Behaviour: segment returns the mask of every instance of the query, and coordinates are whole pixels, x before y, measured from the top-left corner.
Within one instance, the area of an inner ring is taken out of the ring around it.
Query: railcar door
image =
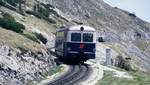
[[[63,51],[64,37],[64,31],[60,31],[62,32],[57,32],[56,35],[56,41],[55,50],[58,55],[63,56]]]

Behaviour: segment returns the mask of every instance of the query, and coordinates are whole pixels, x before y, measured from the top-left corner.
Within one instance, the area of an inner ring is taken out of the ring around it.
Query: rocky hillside
[[[12,4],[11,0],[1,0],[0,3],[1,4],[0,9],[0,85],[19,85],[28,84],[26,85],[33,84],[39,81],[43,78],[48,75],[50,70],[55,66],[55,61],[54,63],[53,56],[47,51],[47,47],[51,48],[52,47],[54,46],[54,36],[51,32],[56,28],[55,24],[54,26],[49,22],[43,19],[38,18],[32,15],[26,14],[24,9],[19,10],[18,6],[18,2]]]
[[[150,49],[149,51],[150,43],[150,23],[144,21],[137,17],[136,15],[120,9],[116,7],[114,8],[105,3],[104,1],[100,0],[93,0],[95,1],[89,0],[43,0],[39,0],[39,2],[52,5],[53,6],[59,10],[61,12],[56,12],[60,15],[65,15],[66,20],[73,23],[80,24],[82,23],[88,25],[95,27],[97,30],[97,35],[103,37],[105,42],[104,45],[108,47],[114,51],[119,55],[123,56],[125,58],[131,58],[132,64],[133,67],[138,68],[144,71],[146,71],[150,70],[149,65],[150,64],[149,57]],[[114,58],[115,56],[116,58],[116,54],[112,54]],[[98,47],[98,49],[100,48],[102,47]]]
[[[103,37],[104,42],[98,43],[97,50],[97,57],[101,57],[100,58],[101,63],[105,62],[106,57],[105,56],[105,49],[110,48],[112,51],[112,58],[115,64],[117,56],[121,56],[126,59],[127,58],[131,58],[131,64],[133,68],[143,70],[141,71],[150,72],[150,59],[149,61],[150,55],[150,23],[144,21],[137,17],[136,15],[120,9],[116,7],[112,7],[107,4],[102,0],[0,0],[0,43],[0,83],[7,85],[8,84],[12,83],[12,85],[19,83],[20,84],[27,83],[30,81],[37,81],[42,78],[42,75],[47,73],[53,66],[53,61],[52,56],[48,53],[47,48],[52,48],[54,45],[55,36],[53,34],[58,27],[62,26],[79,24],[83,24],[95,27],[97,30],[97,37]],[[14,24],[8,24],[9,21]],[[1,23],[5,21],[7,23]],[[10,26],[14,26],[14,29]]]

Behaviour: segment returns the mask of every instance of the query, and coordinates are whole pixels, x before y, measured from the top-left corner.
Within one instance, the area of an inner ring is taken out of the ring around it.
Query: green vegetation
[[[18,0],[7,0],[5,1],[14,6],[17,6],[16,2],[20,1]]]
[[[11,5],[16,7],[18,3],[23,3],[25,1],[21,0],[4,0]]]
[[[59,17],[59,14],[55,11],[53,9],[49,9],[49,12]]]
[[[42,16],[49,17],[49,11],[47,9],[40,7],[38,10],[38,11],[41,15]]]
[[[22,35],[31,40],[35,42],[40,43],[40,41],[44,44],[48,43],[47,42],[47,40],[42,34],[34,32],[35,33],[23,33]]]
[[[48,43],[47,42],[47,40],[42,34],[36,33],[23,33],[24,29],[25,31],[25,26],[21,24],[18,22],[16,22],[16,21],[13,17],[8,14],[3,14],[5,15],[1,18],[0,19],[0,26],[4,28],[5,29],[13,31],[17,33],[19,33],[26,37],[27,38],[35,42],[40,43],[40,41],[44,44]]]
[[[22,34],[22,35],[31,40],[35,42],[40,43],[36,36],[32,34],[24,34],[26,33]]]
[[[47,11],[46,14],[48,11],[49,14],[53,14],[57,16],[59,16],[59,14],[54,10],[53,10],[55,7],[49,4],[45,4],[41,3],[41,4],[43,7],[44,8],[40,7],[39,10],[40,8],[39,13],[42,8],[42,11]]]
[[[44,44],[48,43],[47,42],[47,40],[42,34],[38,33],[33,33],[36,37],[38,39]]]
[[[16,22],[16,21],[13,17],[8,14],[3,14],[5,15],[1,18],[0,19],[0,26],[6,29],[11,30],[17,33],[23,33],[23,30],[25,30],[25,26],[21,24],[18,22]]]
[[[35,42],[40,43],[40,41],[45,44],[47,43],[47,39],[41,34],[37,33],[23,33],[24,29],[25,31],[25,26],[21,24],[18,22],[16,22],[16,21],[13,17],[8,14],[4,14],[2,18],[0,18],[0,26],[8,30],[14,31],[14,32],[22,34],[22,35],[31,40]]]
[[[58,72],[62,71],[63,66],[57,66],[55,67],[48,72],[49,77],[50,76]]]
[[[6,4],[5,0],[3,1],[4,0],[0,0],[0,6],[3,6],[14,11],[16,11],[16,8],[11,6],[7,4]]]
[[[0,1],[0,6],[4,6],[5,4],[6,3],[1,0]]]
[[[133,70],[130,64],[131,57],[130,59],[130,57],[126,58],[123,58],[120,54],[118,57],[117,55],[118,64],[117,62],[116,66],[126,70],[129,71]]]
[[[14,32],[9,30],[3,29],[5,28],[0,27],[0,42],[4,43],[11,47],[15,48],[22,47],[33,52],[37,52],[42,50],[40,49],[44,49],[44,48],[41,44],[34,42],[31,40],[21,35],[22,33],[21,34],[19,33]]]
[[[113,66],[107,66],[110,68],[115,69],[119,71],[128,71],[124,69],[119,67]]]
[[[53,19],[49,18],[50,12],[57,14],[56,13],[54,10],[53,12],[51,8],[51,10],[47,8],[45,8],[39,7],[38,12],[38,16],[39,14],[40,18],[42,18],[46,20],[51,23],[56,24],[56,23]]]
[[[142,72],[137,71],[135,72],[131,71],[133,72],[128,72],[131,74],[133,74],[131,75],[135,78],[133,79],[121,78],[113,77],[113,72],[108,71],[104,71],[104,78],[97,83],[97,85],[150,85],[150,74],[146,74]]]
[[[49,23],[56,24],[56,21],[48,17],[45,16],[49,16],[46,14],[48,14],[45,10],[45,13],[41,13],[32,11],[26,11],[26,13],[33,15],[39,18],[41,18],[49,22]]]
[[[49,8],[54,8],[50,6],[52,5],[45,5],[41,3],[36,5],[34,7],[34,11],[26,11],[26,13],[31,14],[37,17],[45,20],[53,24],[56,24],[56,21],[49,17],[50,14],[54,14],[54,15],[58,16],[57,12],[52,9]]]
[[[23,9],[22,10],[22,5],[20,4],[25,4],[25,1],[23,0],[0,0],[0,6],[3,6],[9,9],[17,12],[23,15],[25,15]],[[17,8],[19,8],[18,12],[17,9]],[[20,7],[17,7],[18,6]]]

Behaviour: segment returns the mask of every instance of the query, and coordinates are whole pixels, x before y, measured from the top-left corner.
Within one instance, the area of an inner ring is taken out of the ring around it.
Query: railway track
[[[69,69],[65,74],[58,78],[53,81],[52,80],[49,84],[48,82],[48,85],[79,85],[77,84],[80,80],[81,81],[85,79],[88,78],[89,75],[91,71],[91,69],[88,65],[84,64],[79,64],[77,65],[69,65]]]

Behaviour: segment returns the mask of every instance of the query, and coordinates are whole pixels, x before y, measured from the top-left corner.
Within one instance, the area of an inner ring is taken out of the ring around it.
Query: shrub
[[[132,17],[136,17],[137,16],[133,13],[129,13],[128,15]]]
[[[42,16],[49,17],[49,11],[48,10],[41,7],[38,9],[38,11]]]
[[[15,21],[15,19],[11,16],[7,14],[5,14],[4,17],[0,18],[0,26],[6,29],[11,30],[18,33],[22,33],[25,28],[25,26]]]
[[[40,43],[38,39],[33,35],[29,34],[22,34],[22,35],[31,40],[35,42]]]
[[[56,21],[50,18],[46,17],[41,14],[37,12],[31,11],[26,11],[26,13],[33,15],[39,18],[42,18],[47,21],[51,23],[56,24]]]
[[[9,4],[16,7],[17,6],[16,2],[19,0],[6,0]]]
[[[14,11],[16,11],[16,7],[15,9],[14,7],[7,4],[5,4],[7,3],[1,0],[0,1],[0,6],[3,6]]]
[[[21,4],[26,3],[22,0],[0,0],[0,5],[12,10],[15,11],[23,15],[25,15],[23,9],[22,11],[22,7]],[[17,7],[16,9],[17,5],[19,5],[19,10],[17,11]],[[6,5],[6,3],[7,3],[7,4]]]
[[[44,18],[45,20],[51,23],[56,24],[56,21],[50,18]]]
[[[55,10],[51,9],[49,9],[50,13],[55,14],[53,15],[59,16],[59,15]]]
[[[41,3],[41,5],[45,8],[40,7],[39,9],[41,9],[45,11],[46,13],[46,11],[50,14],[51,13],[57,16],[59,16],[57,12],[54,10],[53,10],[55,7],[49,4],[45,4]]]
[[[50,11],[51,12],[52,12],[56,14],[58,12],[52,11],[54,10],[49,10],[45,8],[40,7],[38,10],[38,15],[39,13],[40,17],[51,23],[56,24],[56,23],[53,19],[49,18]]]
[[[3,6],[5,5],[5,1],[4,3],[2,0],[0,0],[0,5]]]
[[[53,15],[59,16],[56,11],[52,10],[54,9],[49,9],[49,5],[45,5],[41,3],[41,5],[39,4],[35,5],[34,7],[34,11],[28,11],[27,9],[26,13],[31,14],[37,17],[45,20],[53,24],[56,24],[56,21],[51,18],[49,18],[50,13],[55,14]],[[42,4],[44,6],[41,6]]]
[[[116,57],[118,58],[116,59],[117,63],[114,65],[116,66],[126,70],[129,71],[133,70],[130,64],[131,58],[124,58],[120,55]]]
[[[32,11],[27,10],[26,13],[32,15],[36,16],[38,18],[42,18],[39,13]]]
[[[25,1],[21,0],[7,0],[5,1],[11,5],[16,7],[18,3],[23,3]]]
[[[32,33],[34,34],[35,34],[35,35],[37,38],[38,39],[44,44],[46,44],[48,40],[41,34],[37,33]]]

